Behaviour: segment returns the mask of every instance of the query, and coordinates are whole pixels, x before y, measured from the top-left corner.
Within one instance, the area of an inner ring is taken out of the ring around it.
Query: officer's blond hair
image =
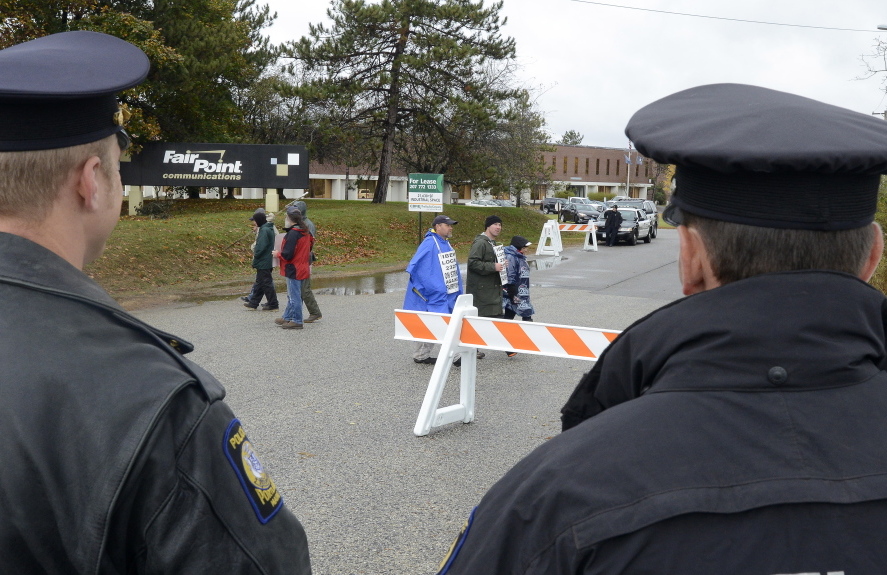
[[[112,145],[116,145],[116,135],[98,141],[76,146],[48,150],[0,152],[0,216],[14,217],[29,220],[40,220],[48,214],[62,187],[72,172],[81,167],[91,156],[99,156],[103,171],[110,179],[116,167],[112,165],[110,150]]]
[[[765,273],[819,269],[843,272],[858,276],[868,260],[874,239],[871,225],[849,230],[830,231],[779,229],[745,225],[715,220],[684,212],[682,216],[684,224],[698,231],[706,247],[713,272],[722,285]]]

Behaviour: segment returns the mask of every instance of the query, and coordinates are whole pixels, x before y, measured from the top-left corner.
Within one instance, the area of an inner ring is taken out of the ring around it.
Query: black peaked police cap
[[[137,47],[116,37],[90,31],[72,31],[38,38],[0,51],[0,151],[40,150],[67,147],[96,141],[121,131],[123,127],[115,94],[142,82],[148,74],[149,62],[145,54]]]
[[[873,222],[881,173],[887,172],[887,121],[789,93],[743,84],[713,84],[681,91],[649,104],[634,114],[624,131],[640,153],[662,164],[676,164],[676,189],[664,216],[680,224],[682,211],[717,220],[762,227],[790,229],[833,230],[860,228]]]

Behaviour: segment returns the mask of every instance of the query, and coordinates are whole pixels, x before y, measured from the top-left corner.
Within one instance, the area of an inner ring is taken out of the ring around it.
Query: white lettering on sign
[[[459,291],[459,270],[455,251],[443,253],[439,253],[439,259],[444,280],[447,290],[447,294],[455,293]]]
[[[242,162],[238,161],[226,163],[222,161],[225,151],[213,151],[177,153],[175,150],[166,150],[164,154],[163,163],[182,164],[193,164],[193,173],[238,174],[242,173]],[[218,159],[212,160],[201,158],[201,154],[219,154]]]

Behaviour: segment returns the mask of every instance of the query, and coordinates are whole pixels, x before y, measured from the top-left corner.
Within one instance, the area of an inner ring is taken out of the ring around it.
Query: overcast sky
[[[703,84],[726,82],[747,83],[795,93],[868,114],[887,109],[881,77],[857,81],[866,72],[859,56],[871,53],[878,37],[887,40],[887,32],[876,31],[879,24],[887,24],[887,4],[882,0],[736,0],[730,3],[705,0],[604,0],[604,4],[708,16],[704,18],[606,6],[571,0],[505,0],[502,13],[508,20],[501,33],[515,38],[522,80],[538,94],[538,107],[544,114],[554,142],[569,128],[584,134],[584,146],[627,147],[623,129],[634,111],[646,104],[676,91]],[[325,22],[329,0],[264,0],[279,17],[267,32],[275,43],[307,36],[309,23]],[[729,21],[722,18],[797,25],[785,26]],[[860,31],[826,30],[796,26],[855,29]]]

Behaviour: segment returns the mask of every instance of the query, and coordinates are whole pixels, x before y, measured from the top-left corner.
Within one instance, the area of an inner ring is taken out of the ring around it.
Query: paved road
[[[678,276],[677,266],[678,240],[677,231],[672,229],[662,229],[650,244],[639,243],[633,247],[623,243],[612,247],[600,245],[597,252],[572,249],[567,254],[564,262],[549,269],[541,270],[532,274],[533,285],[583,290],[600,295],[613,295],[646,298],[668,302],[682,297]]]
[[[271,312],[246,311],[239,301],[217,301],[138,311],[136,315],[197,345],[190,357],[214,373],[228,389],[228,399],[295,513],[307,528],[315,574],[387,574],[408,575],[432,573],[473,506],[493,482],[529,451],[560,431],[559,409],[590,364],[586,362],[522,355],[512,359],[496,351],[478,362],[477,419],[472,425],[452,424],[419,439],[411,434],[432,368],[410,360],[412,343],[392,340],[393,310],[402,304],[403,292],[351,296],[319,295],[324,318],[300,331],[283,331],[273,325]],[[559,267],[533,272],[532,294],[538,321],[618,329],[679,296],[675,271],[676,237],[664,229],[653,244],[599,249],[598,253],[570,250]],[[443,405],[458,401],[458,369],[454,369],[444,394]]]

